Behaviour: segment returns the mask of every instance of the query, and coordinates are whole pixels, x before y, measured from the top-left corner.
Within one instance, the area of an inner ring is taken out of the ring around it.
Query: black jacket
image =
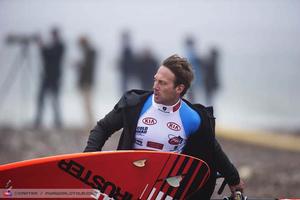
[[[201,125],[197,132],[191,135],[188,139],[182,153],[184,154],[193,156],[201,159],[207,162],[210,167],[212,173],[205,188],[201,191],[204,193],[199,193],[193,198],[209,199],[214,189],[215,183],[215,175],[217,171],[224,175],[230,185],[238,184],[240,180],[239,175],[236,169],[229,160],[221,148],[214,135],[214,125],[210,119],[215,117],[212,114],[206,111],[205,107],[199,104],[193,105],[187,101],[183,100],[196,111],[201,117],[202,121]],[[152,92],[137,90],[131,90],[123,95],[123,96],[115,106],[113,110],[107,114],[104,118],[100,120],[90,134],[85,150],[85,152],[100,151],[109,137],[115,132],[123,128],[123,129],[118,146],[118,150],[131,150],[135,141],[135,132],[140,113],[145,102],[148,96],[152,94]]]

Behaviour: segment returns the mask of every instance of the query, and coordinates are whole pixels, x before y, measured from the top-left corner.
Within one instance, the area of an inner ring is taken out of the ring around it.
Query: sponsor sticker
[[[121,197],[124,199],[131,199],[133,195],[129,192],[125,190],[111,181],[107,180],[104,176],[103,178],[100,174],[95,174],[89,169],[85,166],[71,159],[70,160],[66,159],[67,160],[60,160],[57,164],[60,169],[65,172],[69,174],[74,178],[93,188],[98,190],[103,194],[107,195],[110,199],[120,199]]]
[[[164,144],[159,143],[150,141],[147,142],[147,147],[149,147],[162,150],[164,145]]]
[[[142,127],[138,126],[136,129],[136,133],[143,134],[147,133],[148,129],[148,127]]]
[[[158,110],[165,113],[170,113],[170,111],[168,111],[167,107],[161,107],[163,108],[159,108]]]
[[[181,130],[181,126],[174,122],[168,122],[167,125],[168,128],[174,131],[180,131]]]
[[[137,145],[142,146],[143,144],[142,140],[136,139],[135,142]]]
[[[157,120],[155,118],[149,117],[147,117],[143,119],[142,122],[147,125],[153,125],[157,123]]]
[[[182,143],[184,139],[180,136],[169,135],[169,142],[168,140],[169,144],[174,145],[178,145]]]

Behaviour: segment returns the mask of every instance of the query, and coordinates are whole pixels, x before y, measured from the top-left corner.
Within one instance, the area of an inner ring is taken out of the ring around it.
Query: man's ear
[[[182,84],[180,84],[176,86],[176,92],[180,95],[182,93],[185,88],[186,87]]]

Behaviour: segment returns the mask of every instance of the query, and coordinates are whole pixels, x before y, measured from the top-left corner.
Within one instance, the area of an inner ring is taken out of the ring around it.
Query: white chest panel
[[[180,117],[179,110],[180,102],[177,103],[178,107],[176,111],[173,111],[174,106],[162,106],[158,105],[153,102],[153,103],[145,113],[139,118],[136,130],[135,143],[134,148],[137,149],[152,150],[161,151],[176,152],[180,153],[182,149],[185,144],[187,137]]]

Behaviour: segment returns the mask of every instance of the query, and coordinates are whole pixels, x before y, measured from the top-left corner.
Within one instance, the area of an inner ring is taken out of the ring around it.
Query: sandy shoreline
[[[246,193],[249,197],[300,197],[300,192],[299,188],[300,184],[300,153],[274,149],[225,139],[218,138],[221,145],[232,161],[238,168],[241,174],[244,178],[247,186]],[[2,164],[41,157],[62,154],[83,152],[88,136],[88,131],[81,129],[72,129],[56,130],[52,129],[46,130],[26,130],[0,129],[1,138],[0,143],[0,164]],[[117,132],[109,139],[103,150],[115,150],[119,135]]]

